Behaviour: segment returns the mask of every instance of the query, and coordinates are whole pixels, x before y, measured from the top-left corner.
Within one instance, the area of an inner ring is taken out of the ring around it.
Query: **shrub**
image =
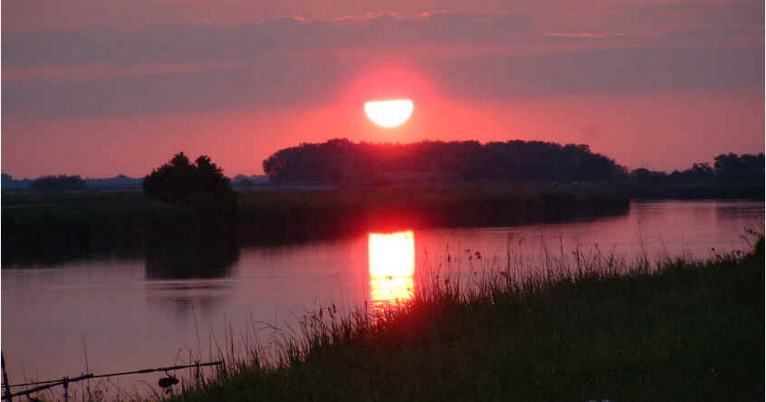
[[[146,198],[159,200],[167,203],[192,205],[203,211],[212,212],[232,212],[236,204],[235,195],[228,178],[223,175],[222,169],[212,162],[208,156],[202,155],[192,164],[182,151],[175,155],[169,162],[154,170],[144,178],[143,185]]]

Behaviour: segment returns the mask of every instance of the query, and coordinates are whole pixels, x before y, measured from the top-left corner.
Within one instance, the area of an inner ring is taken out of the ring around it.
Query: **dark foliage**
[[[739,155],[731,153],[729,154],[722,154],[715,157],[714,167],[716,175],[719,179],[729,181],[764,182],[764,152],[754,156],[749,154]]]
[[[235,194],[228,178],[223,175],[222,169],[212,162],[208,156],[199,156],[193,165],[182,152],[177,154],[167,163],[163,165],[144,178],[143,185],[145,195],[147,199],[154,199],[173,204],[185,204],[194,206],[201,210],[208,212],[231,212],[236,205]]]
[[[232,267],[239,259],[239,250],[233,225],[207,222],[189,222],[184,225],[184,233],[179,235],[178,226],[158,225],[153,225],[146,235],[145,256],[146,261],[145,272],[147,279],[181,279],[204,278],[221,278],[229,275]]]
[[[634,181],[641,182],[674,182],[681,183],[698,182],[764,183],[764,153],[739,155],[730,153],[716,156],[712,168],[710,163],[694,163],[691,168],[681,171],[674,171],[670,174],[660,171],[654,171],[643,168],[636,169],[630,172],[629,178]]]
[[[629,207],[628,200],[618,192],[606,189],[586,188],[536,189],[525,185],[508,186],[504,184],[496,187],[476,185],[464,186],[414,186],[320,190],[285,189],[241,194],[236,200],[238,206],[232,215],[212,214],[187,205],[148,201],[139,193],[90,192],[58,194],[12,193],[3,196],[3,205],[14,206],[3,210],[2,228],[3,266],[57,263],[100,255],[137,256],[151,258],[147,271],[152,278],[184,275],[198,277],[224,275],[230,262],[237,258],[231,246],[257,246],[301,242],[316,239],[329,239],[372,231],[441,226],[496,226],[600,216],[626,213]]]
[[[57,176],[44,176],[34,180],[30,186],[32,190],[39,192],[53,193],[71,191],[83,191],[86,187],[86,182],[79,176],[55,175]]]
[[[340,182],[376,182],[400,179],[423,180],[477,180],[532,181],[608,181],[624,175],[625,170],[607,157],[591,152],[587,145],[565,145],[536,141],[523,141],[493,142],[482,144],[476,141],[451,142],[427,141],[410,144],[387,144],[353,143],[346,139],[334,139],[321,144],[304,144],[278,151],[263,162],[264,171],[275,181]]]
[[[734,154],[722,154],[715,157],[713,166],[709,163],[694,163],[691,168],[681,171],[674,171],[669,173],[641,168],[631,171],[627,180],[618,185],[632,198],[668,199],[764,199],[764,153],[755,155],[749,154],[738,155]]]
[[[33,180],[27,179],[23,179],[19,180],[15,179],[10,175],[2,172],[2,176],[1,187],[2,191],[17,190],[22,190],[29,189]]]
[[[667,173],[660,171],[653,171],[649,169],[643,168],[639,168],[630,172],[629,178],[634,181],[641,182],[650,182],[664,180],[667,178]]]

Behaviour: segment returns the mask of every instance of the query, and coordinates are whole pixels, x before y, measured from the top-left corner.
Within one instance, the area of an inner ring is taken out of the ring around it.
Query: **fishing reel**
[[[172,386],[179,383],[179,379],[172,375],[167,371],[165,371],[166,377],[160,378],[158,382],[159,387],[160,387],[164,390],[166,394],[172,393]]]

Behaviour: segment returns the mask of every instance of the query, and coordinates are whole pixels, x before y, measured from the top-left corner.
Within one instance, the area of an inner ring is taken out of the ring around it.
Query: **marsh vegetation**
[[[236,207],[227,209],[228,213],[208,213],[207,203],[177,203],[171,204],[145,198],[139,193],[29,194],[8,194],[3,197],[2,237],[4,242],[3,265],[37,263],[50,263],[106,254],[128,256],[141,255],[146,248],[164,248],[166,244],[225,236],[239,245],[279,244],[351,235],[374,230],[391,230],[406,227],[422,228],[440,226],[491,226],[550,221],[586,216],[598,216],[626,213],[629,207],[628,199],[613,191],[587,188],[543,188],[524,185],[496,185],[464,184],[447,186],[396,186],[381,188],[346,188],[323,190],[290,189],[242,193],[237,199]]]
[[[305,337],[286,344],[277,364],[269,364],[254,347],[249,356],[230,356],[228,365],[218,376],[186,390],[175,399],[186,401],[233,400],[288,400],[292,401],[345,400],[639,400],[651,401],[708,400],[758,400],[764,398],[764,331],[763,327],[764,269],[763,238],[759,239],[750,252],[722,255],[705,262],[670,258],[656,266],[640,261],[627,265],[608,256],[575,259],[575,265],[559,266],[543,275],[519,281],[501,267],[494,276],[475,281],[451,281],[440,278],[432,280],[405,305],[372,318],[364,311],[340,318],[332,306],[306,317],[304,323]]]

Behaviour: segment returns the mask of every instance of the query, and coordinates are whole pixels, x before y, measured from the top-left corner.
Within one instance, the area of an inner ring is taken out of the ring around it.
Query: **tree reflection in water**
[[[168,237],[158,234],[148,239],[146,250],[146,279],[183,279],[206,278],[219,278],[229,276],[231,272],[231,268],[239,259],[239,250],[234,234],[227,228],[214,228],[207,227],[205,231],[200,231],[191,235],[173,236]]]

